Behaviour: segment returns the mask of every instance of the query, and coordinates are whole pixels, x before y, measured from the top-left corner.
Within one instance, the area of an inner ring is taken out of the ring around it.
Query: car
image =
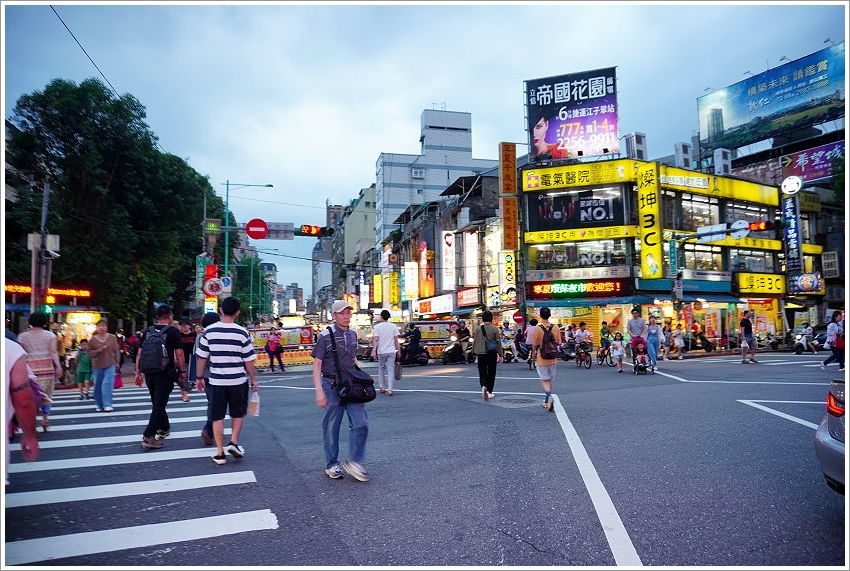
[[[831,381],[826,400],[826,412],[816,431],[814,439],[815,452],[823,475],[828,486],[839,494],[844,495],[845,479],[845,381],[835,379]]]

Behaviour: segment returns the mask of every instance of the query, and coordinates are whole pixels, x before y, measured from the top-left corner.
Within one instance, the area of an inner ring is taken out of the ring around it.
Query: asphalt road
[[[168,407],[173,429],[162,450],[143,452],[138,443],[150,409],[146,392],[129,384],[117,391],[114,413],[95,413],[93,403],[74,400],[72,391],[56,391],[51,430],[42,436],[38,462],[23,465],[17,443],[12,445],[10,483],[4,494],[5,565],[58,566],[312,566],[508,566],[528,567],[628,566],[779,566],[846,567],[846,500],[824,484],[813,450],[814,429],[823,415],[827,385],[838,369],[822,372],[815,356],[765,352],[756,364],[741,365],[739,356],[727,354],[665,362],[654,375],[619,374],[605,365],[579,370],[571,363],[560,362],[555,388],[558,403],[554,414],[543,409],[538,376],[521,363],[500,364],[493,401],[482,401],[475,365],[406,367],[393,397],[381,395],[371,404],[366,466],[374,478],[367,483],[326,478],[321,441],[321,409],[315,406],[309,366],[289,367],[286,374],[261,374],[261,416],[247,418],[241,441],[247,456],[218,467],[198,436],[205,416],[205,396],[193,392],[191,403],[182,403],[176,390]],[[347,458],[347,424],[343,422],[340,460]]]

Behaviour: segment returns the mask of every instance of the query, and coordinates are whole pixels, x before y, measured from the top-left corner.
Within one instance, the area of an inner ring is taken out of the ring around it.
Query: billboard
[[[533,159],[546,160],[586,156],[593,156],[619,152],[616,92],[616,67],[525,81],[526,110],[529,139],[529,157]]]
[[[845,83],[845,43],[841,42],[830,47],[748,78],[720,90],[712,92],[697,99],[701,154],[708,157],[715,148],[734,149],[807,127],[844,117]]]
[[[568,229],[602,226],[620,226],[625,224],[625,207],[620,186],[572,192],[539,193],[527,196],[526,231],[532,232],[545,230]]]
[[[832,164],[834,159],[843,163],[845,144],[844,140],[835,142],[780,157],[782,180],[790,176],[798,176],[804,181],[815,181],[832,176]]]

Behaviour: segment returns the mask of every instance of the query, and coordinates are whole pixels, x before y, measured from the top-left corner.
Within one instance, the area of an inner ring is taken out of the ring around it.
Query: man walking
[[[537,364],[536,368],[545,395],[543,406],[550,411],[554,411],[554,398],[552,394],[552,384],[556,373],[558,358],[545,359],[541,356],[539,351],[543,338],[544,330],[549,330],[555,338],[556,342],[560,342],[560,331],[558,327],[548,321],[552,311],[547,307],[540,308],[540,323],[529,330],[527,339],[530,346],[530,358],[535,359]]]
[[[326,461],[325,474],[332,479],[343,479],[343,472],[338,461],[339,449],[339,435],[342,418],[344,413],[348,415],[349,423],[349,460],[344,462],[342,466],[349,475],[362,482],[370,481],[370,477],[362,465],[365,458],[365,447],[368,434],[368,417],[364,403],[343,402],[334,386],[334,382],[338,374],[331,335],[334,336],[340,367],[348,367],[359,366],[357,359],[357,335],[350,327],[352,307],[344,300],[338,300],[333,303],[331,310],[334,325],[320,333],[311,354],[314,360],[312,374],[315,391],[316,405],[325,409],[322,422],[323,444]]]
[[[210,391],[211,403],[209,408],[214,438],[217,449],[213,461],[220,466],[227,463],[225,452],[240,460],[246,452],[238,443],[247,411],[249,384],[252,391],[258,391],[254,362],[256,357],[251,336],[247,329],[234,322],[240,312],[241,300],[232,296],[224,299],[220,304],[221,320],[208,326],[201,335],[196,347],[196,382],[203,387],[205,369],[209,361],[208,384],[205,390]],[[231,420],[231,436],[226,448],[224,444],[224,416],[229,413]]]
[[[389,321],[391,315],[389,311],[385,309],[380,312],[380,321],[373,327],[372,348],[372,358],[378,360],[379,378],[379,384],[380,392],[392,397],[395,377],[395,360],[400,358],[400,346],[398,340],[399,333],[396,325]]]
[[[141,446],[142,450],[151,450],[163,448],[163,439],[170,435],[170,424],[166,409],[169,398],[176,382],[186,382],[187,376],[180,332],[177,328],[171,326],[172,310],[169,305],[164,304],[157,307],[155,314],[156,324],[150,327],[141,337],[141,347],[144,347],[144,341],[151,334],[151,329],[161,332],[165,338],[164,346],[168,354],[168,363],[164,370],[156,372],[144,372],[144,380],[151,398],[152,408],[148,423],[144,431]],[[136,355],[135,368],[136,385],[141,386],[142,376],[141,363],[143,351],[139,350]]]
[[[744,310],[739,325],[739,335],[743,340],[741,344],[742,350],[742,364],[748,363],[746,355],[749,351],[750,356],[749,363],[755,363],[759,362],[755,359],[756,345],[756,341],[753,334],[753,326],[750,317],[750,310]]]

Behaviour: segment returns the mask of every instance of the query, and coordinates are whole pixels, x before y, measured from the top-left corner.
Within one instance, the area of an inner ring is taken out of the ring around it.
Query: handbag
[[[114,388],[118,389],[123,387],[123,381],[122,377],[120,373],[115,373],[114,378]]]
[[[403,368],[402,363],[400,359],[396,358],[394,369],[394,377],[396,381],[401,380],[403,373]]]
[[[485,348],[487,353],[492,355],[498,353],[498,343],[496,340],[486,337],[486,331],[483,324],[481,327],[483,336],[485,337]]]
[[[842,350],[845,348],[845,343],[844,336],[842,335],[836,335],[833,345],[836,348]]]
[[[367,373],[356,367],[341,367],[339,360],[337,346],[334,333],[330,325],[328,328],[332,344],[337,375],[332,386],[337,390],[341,400],[351,403],[364,403],[369,402],[375,399],[377,394],[374,385],[374,379]]]

